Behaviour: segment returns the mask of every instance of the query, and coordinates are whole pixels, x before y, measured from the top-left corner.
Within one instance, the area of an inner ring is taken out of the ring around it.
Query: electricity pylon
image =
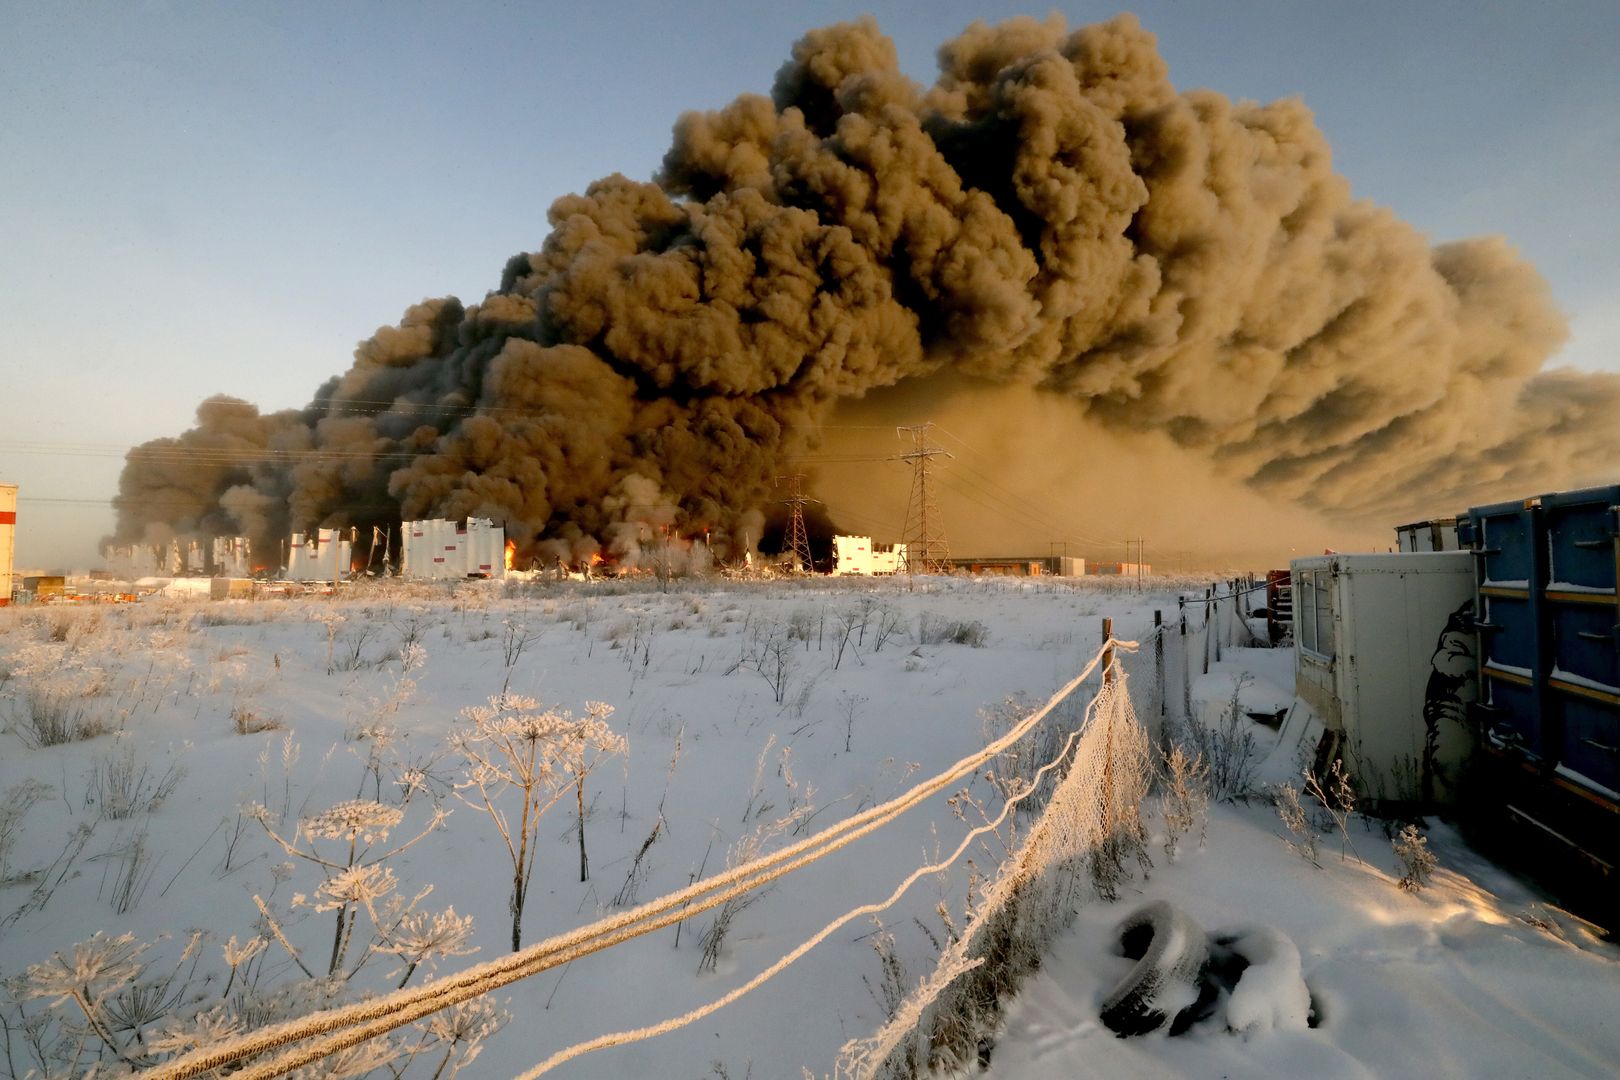
[[[906,569],[908,573],[947,573],[950,568],[948,546],[942,528],[942,519],[929,488],[929,465],[933,458],[954,456],[942,448],[927,445],[927,434],[933,423],[896,427],[898,437],[910,433],[915,448],[898,456],[898,460],[910,462],[915,470],[901,539],[906,545]]]
[[[803,512],[805,504],[819,501],[807,497],[802,493],[801,484],[804,479],[802,474],[775,477],[777,486],[787,486],[789,496],[782,501],[790,510],[790,520],[787,549],[792,554],[795,572],[813,573],[813,565]]]

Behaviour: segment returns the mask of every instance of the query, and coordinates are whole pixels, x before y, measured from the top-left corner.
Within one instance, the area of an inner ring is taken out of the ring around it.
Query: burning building
[[[352,556],[352,531],[322,528],[308,534],[294,533],[291,537],[284,580],[298,582],[341,582],[350,576]]]
[[[401,529],[403,538],[402,577],[419,580],[444,580],[474,578],[504,578],[509,567],[510,553],[503,528],[486,519],[472,518],[461,524],[443,519],[430,519],[404,522]]]
[[[642,531],[692,537],[701,522],[722,562],[739,558],[779,475],[814,448],[832,410],[886,391],[897,422],[913,423],[920,396],[939,379],[969,380],[979,395],[1026,387],[1109,432],[1152,430],[1228,478],[1290,504],[1382,521],[1409,505],[1478,502],[1493,493],[1559,485],[1620,460],[1620,376],[1544,368],[1567,334],[1542,278],[1497,238],[1433,245],[1387,211],[1354,199],[1309,111],[1296,99],[1262,105],[1174,87],[1152,36],[1130,15],[1071,31],[1059,18],[974,25],[939,49],[940,75],[925,87],[901,73],[894,46],[870,18],[808,32],[793,48],[769,92],[680,117],[660,172],[651,183],[613,175],[551,205],[549,236],[507,261],[495,289],[480,300],[425,299],[357,346],[351,366],[318,388],[305,408],[268,414],[232,397],[204,401],[194,429],[132,449],[120,483],[118,539],[244,534],[271,545],[290,531],[477,516],[503,525],[524,558],[575,563],[617,546],[631,562]],[[1015,436],[1046,460],[1055,453],[1048,431],[1023,423]]]

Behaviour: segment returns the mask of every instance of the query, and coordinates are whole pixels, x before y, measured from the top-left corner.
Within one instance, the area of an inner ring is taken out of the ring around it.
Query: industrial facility
[[[463,524],[443,519],[429,519],[404,523],[402,527],[403,542],[402,577],[418,580],[442,580],[476,578],[500,579],[505,577],[507,548],[504,528],[487,519],[471,518]]]
[[[1046,576],[1067,577],[1081,577],[1087,574],[1087,561],[1083,558],[1061,555],[1038,556],[953,558],[950,564],[957,570],[976,575],[1030,577]]]
[[[284,579],[296,582],[318,581],[334,583],[349,578],[352,558],[352,529],[347,536],[341,529],[318,529],[308,534],[292,533]]]
[[[891,575],[906,570],[906,544],[877,544],[868,536],[834,535],[834,565],[832,571],[833,576],[856,575],[862,576]]]

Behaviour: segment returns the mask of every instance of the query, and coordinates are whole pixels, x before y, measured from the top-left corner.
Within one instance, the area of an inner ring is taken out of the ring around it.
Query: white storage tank
[[[497,526],[489,519],[473,518],[468,520],[465,532],[465,551],[464,576],[500,579],[505,577],[505,538],[503,526]]]
[[[1458,776],[1472,746],[1466,706],[1476,698],[1473,558],[1469,551],[1321,556],[1292,561],[1297,697],[1309,711],[1297,710],[1283,736],[1306,743],[1319,769],[1341,756],[1360,795],[1374,804],[1427,805],[1454,801]]]
[[[13,484],[0,484],[0,607],[10,603],[13,581],[16,514],[18,486]]]
[[[319,581],[336,583],[348,578],[352,552],[351,540],[340,529],[318,529],[311,534],[292,533],[285,577],[287,581]]]

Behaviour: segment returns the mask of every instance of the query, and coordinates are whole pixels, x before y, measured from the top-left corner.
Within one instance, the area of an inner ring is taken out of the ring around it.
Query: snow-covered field
[[[340,951],[347,996],[391,990],[510,950],[512,862],[491,817],[466,802],[465,712],[506,691],[581,715],[601,701],[624,752],[605,754],[583,783],[588,880],[582,881],[575,781],[557,775],[521,923],[525,945],[718,872],[739,851],[785,844],[876,804],[973,751],[1018,713],[1073,677],[1098,649],[1105,614],[1123,639],[1146,634],[1155,608],[1174,621],[1175,591],[1136,593],[1088,582],[863,582],[568,585],[366,589],[331,600],[11,610],[0,622],[0,976],[20,1003],[2,1004],[0,1069],[18,1077],[82,1045],[81,1073],[104,1043],[50,959],[97,933],[134,935],[144,967],[82,980],[101,1026],[132,1057],[203,1034],[191,1015],[228,995],[259,1024],[323,1005],[297,963],[324,977]],[[1385,833],[1352,819],[1348,856],[1335,836],[1319,840],[1318,868],[1285,848],[1277,812],[1258,799],[1212,809],[1205,843],[1165,856],[1156,814],[1147,817],[1155,866],[1111,903],[1088,900],[1045,968],[1011,1006],[990,1075],[1613,1075],[1620,1060],[1620,967],[1608,946],[1477,859],[1442,825],[1430,832],[1442,866],[1427,891],[1404,893]],[[461,1074],[506,1077],[581,1039],[663,1020],[727,993],[852,906],[874,900],[996,808],[996,785],[981,775],[962,799],[945,792],[857,844],[788,877],[732,916],[711,971],[702,968],[713,913],[505,987],[494,998],[509,1019]],[[829,1074],[843,1042],[868,1035],[887,1018],[877,926],[853,923],[755,993],[684,1030],[565,1063],[555,1076],[788,1077]],[[1117,1040],[1097,1023],[1098,1006],[1128,963],[1114,953],[1112,927],[1146,900],[1172,900],[1211,933],[1262,928],[1285,968],[1292,948],[1320,1018],[1309,1028],[1257,980],[1188,1036]],[[991,840],[951,872],[921,881],[884,918],[906,986],[930,971],[945,924],[1007,851]],[[1197,713],[1217,720],[1241,671],[1243,707],[1259,710],[1292,697],[1287,653],[1235,650],[1191,686]],[[343,886],[322,883],[335,872],[277,845],[271,829],[301,852],[348,864],[347,834],[328,810],[356,799],[387,803],[364,863],[417,836],[445,809],[443,825]],[[427,1026],[404,1030],[395,1070],[422,1044],[406,1075],[448,1075],[468,1049]],[[1257,783],[1288,778],[1295,753],[1255,726]],[[333,905],[347,896],[352,918],[339,938]],[[272,941],[257,896],[287,940]],[[421,942],[437,919],[439,953]]]

